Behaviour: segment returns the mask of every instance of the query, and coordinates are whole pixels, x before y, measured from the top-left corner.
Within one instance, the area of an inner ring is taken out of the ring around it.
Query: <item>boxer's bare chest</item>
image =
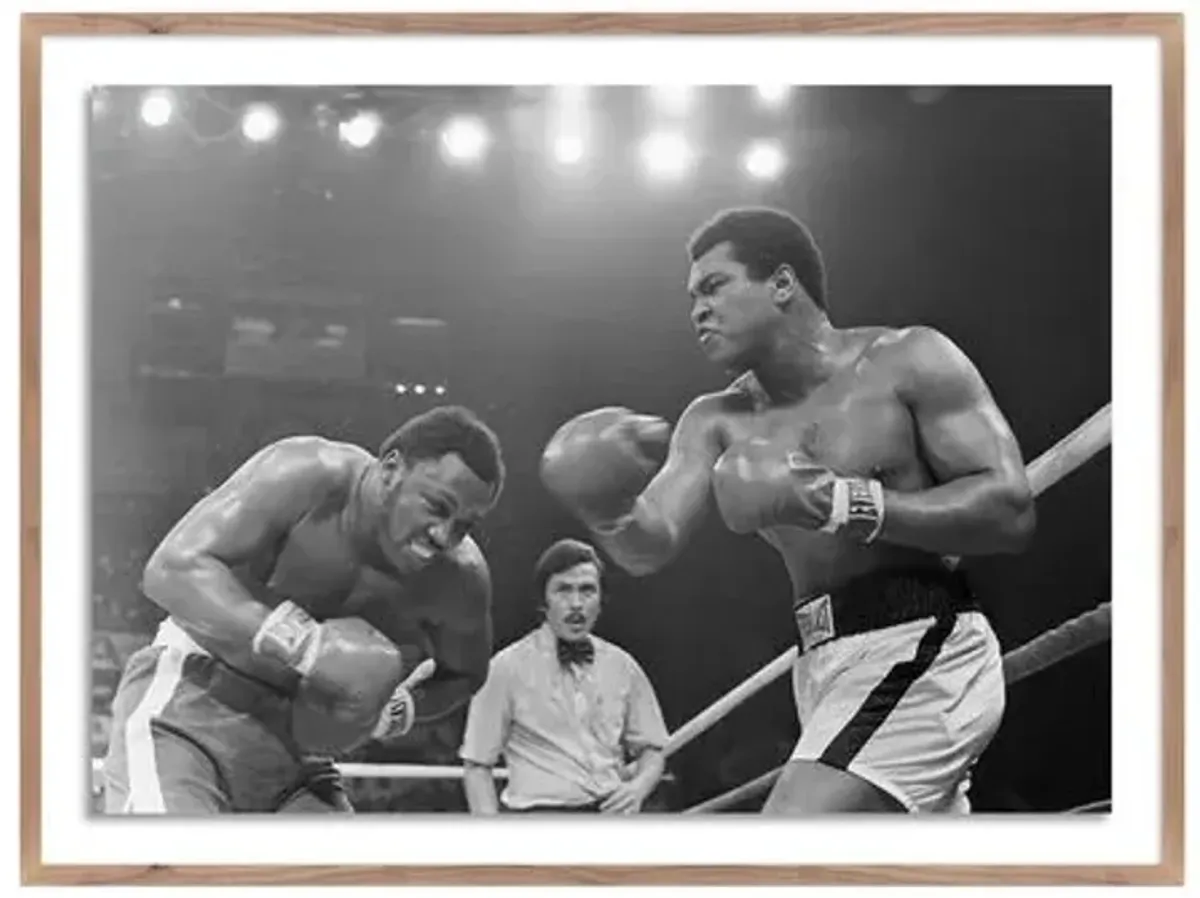
[[[723,423],[726,449],[748,440],[765,441],[785,452],[797,452],[811,462],[826,466],[838,474],[880,477],[885,481],[905,474],[917,459],[912,416],[886,381],[839,376],[823,385],[802,401],[782,406],[771,406],[752,398],[741,408],[729,414]]]
[[[258,560],[249,574],[271,598],[292,600],[319,619],[346,615],[368,602],[377,599],[402,602],[406,591],[401,581],[363,563],[346,533],[339,514],[318,511],[307,514],[277,543],[275,552]]]
[[[761,440],[778,447],[781,453],[797,452],[806,460],[829,468],[838,475],[874,477],[893,489],[915,489],[929,480],[918,452],[915,425],[910,411],[897,395],[892,378],[868,364],[855,367],[827,381],[799,402],[774,406],[756,384],[751,387],[743,403],[731,410],[723,422],[723,443],[727,450],[744,441]],[[829,588],[840,581],[890,561],[892,552],[906,553],[883,545],[863,548],[820,533],[795,527],[775,527],[760,532],[760,536],[782,555],[798,595]]]

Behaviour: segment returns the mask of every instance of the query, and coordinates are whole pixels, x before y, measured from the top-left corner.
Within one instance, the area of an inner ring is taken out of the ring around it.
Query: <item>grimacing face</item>
[[[731,243],[725,242],[715,246],[692,263],[688,280],[688,292],[693,302],[690,318],[702,350],[710,360],[727,368],[742,370],[753,366],[769,345],[769,336],[781,313],[778,303],[780,286],[771,279],[756,281],[749,276],[745,264],[737,260]]]
[[[384,553],[400,571],[407,573],[420,569],[459,544],[469,532],[493,507],[496,497],[492,488],[477,476],[456,452],[433,459],[424,459],[408,464],[397,457],[385,459],[385,487],[389,490],[379,540]]]
[[[593,562],[584,562],[559,573],[550,576],[546,582],[544,599],[546,619],[551,629],[558,638],[570,641],[580,640],[590,634],[599,616],[601,604],[601,580],[599,571]]]

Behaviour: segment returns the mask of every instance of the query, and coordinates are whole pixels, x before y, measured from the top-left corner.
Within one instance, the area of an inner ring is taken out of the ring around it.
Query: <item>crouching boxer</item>
[[[106,813],[192,815],[237,812],[301,812],[350,810],[331,759],[372,740],[387,741],[407,732],[414,724],[441,718],[466,703],[485,680],[491,653],[490,576],[486,560],[468,532],[496,503],[505,475],[499,443],[490,429],[466,409],[442,406],[411,419],[387,439],[377,457],[358,447],[314,437],[284,438],[257,453],[185,515],[154,552],[143,575],[144,593],[169,613],[153,643],[130,658],[114,699],[112,737],[102,769]],[[401,657],[399,633],[422,632],[426,659]]]
[[[729,388],[693,400],[672,431],[665,422],[613,406],[580,415],[557,430],[542,455],[542,477],[549,490],[587,526],[606,553],[632,575],[650,574],[674,558],[714,504],[731,531],[758,534],[779,553],[790,576],[799,656],[793,673],[802,736],[766,803],[766,812],[791,815],[848,811],[964,811],[970,771],[1000,724],[1005,700],[999,644],[962,578],[944,565],[941,557],[1019,552],[1035,527],[1035,512],[1018,444],[976,367],[947,337],[929,328],[835,327],[829,319],[822,257],[807,228],[789,214],[770,209],[736,209],[723,212],[696,232],[690,244],[692,321],[702,352],[735,376]]]

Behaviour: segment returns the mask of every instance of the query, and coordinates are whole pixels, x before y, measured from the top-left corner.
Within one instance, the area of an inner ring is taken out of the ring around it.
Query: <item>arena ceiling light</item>
[[[656,132],[645,139],[641,146],[641,157],[648,173],[658,178],[672,178],[682,176],[691,168],[694,160],[694,152],[685,137],[681,134],[670,132]]]
[[[158,128],[166,125],[171,119],[174,113],[174,103],[171,95],[165,91],[152,91],[144,96],[141,102],[139,112],[142,122],[149,127]]]
[[[772,180],[779,177],[786,167],[786,156],[779,143],[772,141],[756,141],[742,154],[741,163],[743,170],[752,177],[761,180]]]
[[[547,110],[547,122],[550,152],[553,159],[560,167],[572,167],[581,164],[587,155],[588,137],[591,130],[591,108],[590,91],[587,85],[559,85],[552,89]]]
[[[555,139],[553,147],[554,160],[563,165],[577,165],[583,161],[585,153],[584,139],[580,136],[573,134],[562,134]]]
[[[241,128],[243,136],[251,142],[266,142],[272,140],[279,132],[281,125],[281,120],[279,114],[274,107],[268,104],[260,103],[247,106],[243,114]]]
[[[759,100],[762,104],[771,107],[777,107],[782,106],[787,99],[791,91],[791,86],[780,84],[768,84],[766,85],[758,85],[755,90]]]
[[[92,89],[90,96],[92,114],[94,118],[101,118],[107,114],[111,107],[111,97],[108,90],[102,87],[97,87]]]
[[[368,146],[376,139],[382,128],[382,123],[378,115],[372,112],[360,112],[352,118],[342,122],[338,126],[339,136],[344,142],[356,149],[362,149]]]
[[[490,134],[482,121],[476,117],[463,116],[450,119],[441,129],[441,144],[443,153],[449,161],[461,163],[478,161],[483,157],[490,143]]]

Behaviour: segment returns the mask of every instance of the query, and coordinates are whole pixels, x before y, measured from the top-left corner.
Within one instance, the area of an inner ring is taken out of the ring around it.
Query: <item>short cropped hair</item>
[[[750,277],[759,281],[767,279],[783,265],[790,266],[799,282],[818,307],[827,313],[826,272],[822,254],[809,228],[792,215],[784,211],[766,207],[742,207],[725,209],[699,227],[689,239],[688,250],[691,260],[695,261],[722,243],[730,242],[734,258],[745,266]]]
[[[457,453],[470,470],[498,494],[502,489],[506,474],[500,443],[495,433],[473,412],[461,406],[439,406],[409,419],[384,441],[379,450],[380,459],[395,450],[408,462],[436,459],[451,453]]]
[[[535,594],[539,602],[544,601],[546,585],[551,577],[585,563],[594,564],[602,581],[605,567],[599,554],[593,546],[580,540],[568,538],[558,541],[548,548],[537,561],[534,571]]]

